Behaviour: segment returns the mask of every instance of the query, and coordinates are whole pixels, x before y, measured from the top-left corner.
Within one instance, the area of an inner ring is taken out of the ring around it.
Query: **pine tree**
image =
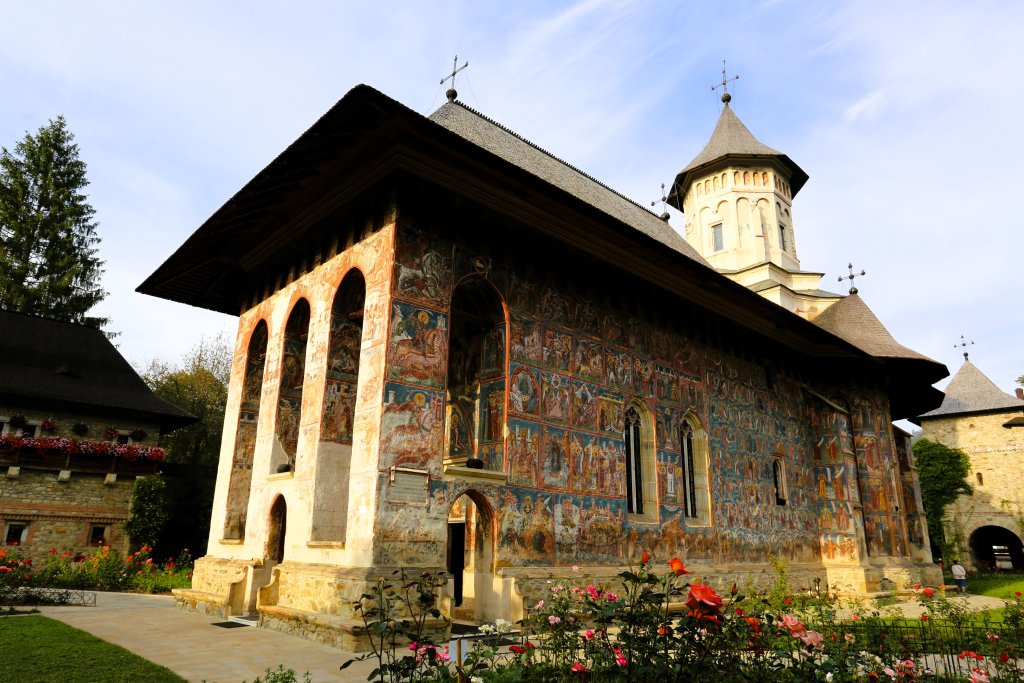
[[[83,192],[88,183],[85,163],[79,159],[79,149],[63,117],[59,117],[40,128],[36,136],[28,133],[10,153],[6,147],[0,148],[0,308],[98,327],[109,322],[106,318],[90,317],[86,313],[106,296],[100,285],[103,263],[97,256],[98,237],[95,231],[94,211]]]

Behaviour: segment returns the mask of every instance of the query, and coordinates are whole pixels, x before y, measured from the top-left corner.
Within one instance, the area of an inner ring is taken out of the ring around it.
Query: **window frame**
[[[11,520],[5,522],[4,529],[4,546],[21,546],[27,544],[29,529],[31,524],[30,520]],[[10,540],[11,532],[11,527],[22,526],[19,540],[13,542]]]
[[[710,226],[711,232],[711,239],[713,251],[716,253],[725,250],[724,239],[724,231],[723,222],[720,221]]]
[[[772,472],[773,486],[775,493],[775,502],[776,506],[788,506],[788,491],[785,461],[781,455],[774,455],[772,458]]]

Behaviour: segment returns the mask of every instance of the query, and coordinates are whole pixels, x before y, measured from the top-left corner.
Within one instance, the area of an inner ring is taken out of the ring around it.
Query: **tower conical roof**
[[[969,360],[965,360],[962,366],[945,389],[945,397],[940,407],[921,416],[922,418],[948,416],[966,413],[985,412],[994,412],[1002,410],[1024,410],[1024,401],[1002,391]]]
[[[669,199],[673,206],[682,210],[682,205],[691,177],[704,168],[720,160],[732,157],[762,159],[777,159],[790,172],[789,185],[794,196],[808,179],[808,175],[786,155],[760,142],[754,136],[733,111],[727,103],[723,109],[715,128],[708,142],[702,150],[677,176],[675,185]]]
[[[927,357],[898,343],[861,298],[854,292],[834,304],[814,318],[813,323],[840,337],[868,353],[879,358],[923,360],[941,365]]]

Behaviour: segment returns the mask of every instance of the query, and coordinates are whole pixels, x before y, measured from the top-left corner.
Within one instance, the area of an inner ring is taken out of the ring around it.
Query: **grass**
[[[0,681],[18,681],[24,683],[61,681],[65,683],[133,683],[144,680],[148,683],[181,682],[186,681],[168,669],[152,663],[122,648],[47,617],[33,615],[0,618],[0,652],[5,653],[0,659]]]
[[[1008,598],[1016,591],[1024,593],[1024,574],[1014,574],[996,575],[992,574],[968,579],[968,589],[971,593],[1001,598]]]

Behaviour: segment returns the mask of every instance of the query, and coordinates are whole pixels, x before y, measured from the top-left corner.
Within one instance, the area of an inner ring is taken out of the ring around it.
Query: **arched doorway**
[[[974,566],[979,569],[1024,569],[1024,546],[1020,537],[1008,529],[1000,526],[988,525],[977,529],[970,534],[969,542]]]
[[[277,564],[285,560],[286,520],[286,503],[283,496],[277,496],[270,510],[269,529],[266,551],[269,564]]]
[[[459,619],[479,621],[491,621],[505,613],[498,601],[499,592],[494,586],[494,515],[491,507],[485,497],[475,490],[469,490],[457,497],[449,510],[448,518],[447,567],[450,576],[449,589],[453,602],[452,616]]]

